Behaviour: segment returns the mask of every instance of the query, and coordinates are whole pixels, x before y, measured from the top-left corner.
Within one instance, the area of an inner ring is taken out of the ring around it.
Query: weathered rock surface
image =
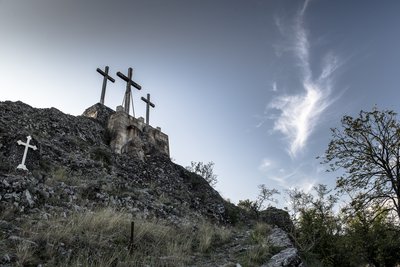
[[[260,219],[265,222],[271,225],[274,225],[284,230],[289,232],[293,230],[293,223],[290,218],[289,214],[285,211],[274,207],[269,207],[265,210],[260,212]]]
[[[177,226],[205,220],[209,220],[222,225],[246,218],[236,206],[223,200],[221,196],[201,177],[172,162],[167,155],[150,150],[142,156],[134,153],[116,154],[110,148],[111,136],[107,129],[108,118],[114,111],[102,105],[98,104],[86,110],[85,114],[93,117],[67,115],[54,108],[46,109],[35,109],[23,102],[0,102],[0,238],[4,241],[0,246],[0,266],[13,266],[15,255],[7,253],[7,247],[17,242],[22,243],[31,241],[20,239],[18,225],[28,216],[46,220],[55,215],[67,217],[71,213],[78,211],[88,211],[106,207],[127,211],[135,217],[163,219]],[[242,242],[248,238],[248,231],[239,232],[231,242],[218,250],[216,254],[219,258],[203,260],[197,266],[227,266],[236,265],[236,255],[250,248]],[[285,236],[283,231],[275,227],[269,240],[274,246],[281,247],[282,251],[273,257],[265,266],[299,266],[297,251]],[[262,220],[285,229],[290,229],[292,225],[286,212],[276,209],[270,209],[262,214]],[[28,134],[32,137],[31,144],[37,146],[37,150],[29,150],[25,164],[29,171],[17,170],[16,166],[21,163],[24,147],[17,144],[18,140],[26,141]]]
[[[299,267],[304,266],[298,252],[297,248],[294,247],[292,242],[289,238],[288,234],[280,228],[273,228],[269,237],[269,241],[272,246],[277,247],[282,249],[279,253],[271,257],[271,259],[262,267]]]
[[[287,248],[283,250],[277,254],[273,256],[267,264],[262,266],[269,267],[299,267],[304,266],[298,254],[298,250],[296,248],[292,247],[291,248]]]
[[[115,113],[115,111],[100,103],[98,103],[88,108],[84,111],[82,115],[86,117],[92,118],[99,123],[105,128],[107,127],[108,121],[110,116]]]
[[[64,212],[106,206],[122,208],[140,216],[161,217],[177,223],[187,220],[195,220],[205,217],[222,223],[229,222],[230,219],[225,207],[226,203],[214,189],[202,178],[173,163],[167,156],[161,154],[147,155],[143,162],[134,156],[126,154],[119,155],[112,152],[108,145],[108,133],[105,127],[106,117],[113,112],[105,106],[96,109],[100,121],[82,116],[77,117],[64,114],[56,109],[35,109],[21,102],[0,102],[0,190],[1,194],[0,208],[14,206],[17,212],[26,212],[30,210],[39,210],[44,214],[54,211]],[[35,151],[29,149],[26,164],[28,172],[15,169],[22,159],[24,147],[17,144],[18,140],[26,141],[28,135],[32,136],[31,144],[39,148]]]

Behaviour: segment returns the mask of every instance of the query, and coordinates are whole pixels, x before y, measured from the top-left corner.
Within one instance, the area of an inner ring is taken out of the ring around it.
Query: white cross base
[[[25,148],[21,164],[20,163],[17,167],[17,169],[21,169],[27,171],[29,171],[28,170],[25,165],[26,156],[29,148],[33,148],[31,149],[35,150],[38,148],[35,146],[33,146],[29,144],[32,138],[30,137],[32,136],[27,136],[27,141],[28,142],[24,143],[20,140],[17,141],[18,145],[24,145],[25,147]]]
[[[25,165],[21,163],[21,165],[20,163],[17,167],[17,169],[21,169],[27,171],[29,170],[25,167],[27,166]]]

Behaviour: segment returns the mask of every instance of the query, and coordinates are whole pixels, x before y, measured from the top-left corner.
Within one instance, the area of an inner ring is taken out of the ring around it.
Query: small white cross
[[[29,148],[33,148],[31,149],[35,150],[38,148],[35,146],[33,146],[29,144],[32,138],[30,137],[32,136],[27,136],[27,142],[25,143],[20,140],[17,141],[18,145],[24,145],[25,147],[25,148],[21,164],[20,163],[17,167],[17,169],[22,169],[26,171],[28,171],[28,170],[25,165],[26,156]]]

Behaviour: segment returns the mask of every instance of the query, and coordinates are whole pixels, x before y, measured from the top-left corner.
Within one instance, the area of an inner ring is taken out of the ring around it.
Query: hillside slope
[[[73,266],[87,266],[136,266],[145,262],[151,266],[186,266],[198,262],[195,266],[220,266],[245,259],[253,249],[257,260],[242,260],[253,264],[261,259],[260,265],[278,251],[274,247],[258,244],[256,248],[250,241],[253,231],[249,228],[252,224],[245,219],[248,215],[232,204],[227,202],[201,177],[172,162],[169,157],[156,151],[140,159],[133,154],[115,154],[109,149],[110,134],[105,126],[108,114],[114,111],[98,104],[93,107],[99,112],[99,119],[67,115],[54,108],[48,109],[37,109],[23,103],[6,101],[0,103],[0,255],[0,266],[35,266],[39,264]],[[25,147],[18,144],[18,140],[26,142],[28,136],[33,137],[29,144],[37,146],[37,150],[29,149],[25,164],[29,171],[15,168],[21,163]],[[135,245],[129,238],[130,222],[135,222],[134,235]],[[262,232],[263,242],[267,242],[266,236],[271,229],[268,225]],[[294,264],[284,266],[298,266],[299,258],[293,252]],[[242,227],[233,229],[231,225],[241,221]],[[264,246],[264,254],[258,255],[258,247]],[[211,247],[220,247],[214,252],[210,252]],[[120,265],[125,261],[127,265]]]
[[[0,186],[1,190],[8,192],[1,203],[2,206],[13,204],[20,212],[38,208],[46,212],[55,209],[81,209],[105,206],[114,206],[145,217],[151,216],[166,217],[171,220],[196,219],[204,216],[222,222],[229,222],[225,202],[215,190],[202,178],[171,162],[169,158],[163,155],[148,155],[144,163],[130,154],[117,155],[111,152],[107,143],[107,130],[102,124],[95,120],[82,116],[76,117],[64,114],[56,109],[36,109],[22,103],[2,102],[0,106],[1,111],[0,118],[0,174],[3,182]],[[17,139],[25,142],[28,135],[32,137],[31,144],[39,147],[36,151],[29,149],[26,162],[29,173],[16,169],[23,156],[24,146],[17,145]],[[26,195],[30,195],[28,202]]]

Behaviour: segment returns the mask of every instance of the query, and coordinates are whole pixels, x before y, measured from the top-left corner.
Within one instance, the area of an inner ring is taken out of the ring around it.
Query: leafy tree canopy
[[[334,171],[340,169],[344,170],[344,174],[337,179],[337,188],[344,192],[348,193],[352,200],[350,204],[353,210],[357,211],[373,207],[375,209],[379,208],[380,211],[394,211],[400,219],[400,209],[399,205],[400,195],[400,124],[396,118],[397,114],[393,111],[388,110],[380,111],[374,108],[371,112],[361,111],[358,117],[344,116],[341,121],[341,129],[336,128],[332,129],[332,138],[326,151],[324,163],[329,164],[329,170]]]

